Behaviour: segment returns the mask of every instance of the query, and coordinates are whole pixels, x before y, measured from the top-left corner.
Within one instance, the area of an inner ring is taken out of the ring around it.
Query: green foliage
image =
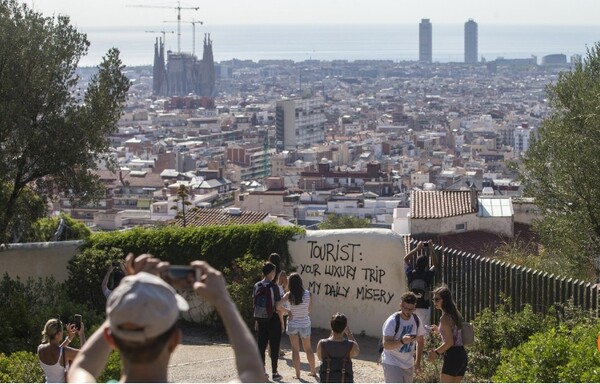
[[[100,250],[105,250],[116,248],[136,254],[149,253],[172,264],[188,264],[194,260],[204,260],[219,270],[231,266],[231,262],[241,256],[249,253],[262,260],[266,260],[271,252],[276,252],[280,254],[284,262],[288,263],[290,258],[287,243],[293,236],[303,231],[295,226],[283,227],[272,224],[211,226],[201,227],[167,227],[156,229],[135,228],[131,231],[91,234],[88,246]]]
[[[242,316],[251,329],[253,329],[254,323],[252,297],[252,288],[255,283],[262,279],[262,268],[263,262],[255,258],[251,254],[247,254],[233,261],[231,267],[224,268],[223,273],[228,283],[228,290],[231,296]]]
[[[35,353],[24,351],[19,351],[7,356],[0,352],[0,382],[7,383],[13,382],[34,383],[41,383],[45,382],[45,377],[37,356]]]
[[[86,303],[99,311],[103,311],[105,299],[101,291],[101,282],[111,261],[120,261],[130,252],[136,255],[149,253],[174,265],[187,265],[194,260],[204,260],[223,272],[227,267],[230,273],[227,277],[235,280],[240,278],[234,273],[235,263],[241,263],[245,269],[248,261],[240,261],[244,255],[251,255],[258,261],[265,261],[272,252],[280,253],[284,265],[290,265],[290,258],[286,243],[302,230],[296,227],[282,227],[272,224],[196,227],[163,227],[159,229],[150,229],[136,228],[130,231],[92,234],[84,250],[69,262],[69,277],[66,284],[74,299]],[[241,293],[236,303],[240,307],[246,305]],[[250,295],[252,284],[260,278],[260,272],[257,279],[252,280],[247,288]],[[234,289],[244,289],[234,286]]]
[[[109,382],[109,380],[116,380],[118,381],[121,375],[122,366],[119,351],[113,350],[109,356],[108,361],[103,372],[100,375],[96,382],[103,383]]]
[[[176,219],[182,219],[183,228],[187,226],[187,214],[198,210],[198,207],[189,207],[194,204],[189,201],[189,194],[187,189],[184,184],[180,184],[178,188],[176,193],[177,197],[171,200],[179,204],[170,208],[174,210],[177,210]]]
[[[600,197],[600,174],[589,171],[600,167],[600,111],[597,107],[600,90],[600,46],[598,42],[588,52],[587,57],[570,72],[561,72],[557,82],[547,88],[553,113],[551,117],[543,121],[524,158],[519,177],[525,188],[525,194],[534,198],[543,218],[534,224],[534,229],[538,232],[547,252],[569,261],[568,275],[590,281],[596,280],[597,272],[594,262],[600,251],[600,206],[596,203]]]
[[[38,241],[29,239],[36,238],[35,228],[32,226],[37,220],[45,215],[46,209],[46,205],[41,197],[29,188],[25,187],[15,201],[14,214],[8,226],[6,237],[13,242],[21,242]],[[8,183],[3,183],[0,177],[0,206],[11,199],[9,195],[12,191],[12,184]]]
[[[349,215],[340,215],[333,213],[332,214],[328,214],[322,222],[318,224],[318,229],[335,229],[358,228],[369,228],[371,224],[370,220],[366,218],[363,219],[361,218]]]
[[[520,312],[511,312],[510,299],[505,299],[495,312],[488,308],[479,313],[473,322],[475,329],[475,343],[468,348],[469,358],[468,372],[480,381],[490,381],[495,374],[499,366],[504,363],[506,356],[502,351],[509,351],[518,347],[527,341],[535,335],[560,326],[571,328],[581,325],[589,326],[597,322],[595,315],[574,306],[571,301],[565,305],[557,304],[550,308],[546,314],[536,313],[528,304]]]
[[[550,328],[534,335],[526,342],[513,349],[503,349],[502,354],[502,362],[493,378],[495,382],[600,382],[600,353],[597,348],[597,339],[600,332],[600,324],[597,320],[594,324],[587,323],[571,327],[563,324],[555,328]]]
[[[71,292],[71,298],[79,302],[84,303],[99,313],[103,313],[105,308],[106,301],[101,288],[102,281],[111,263],[116,261],[123,262],[126,255],[120,248],[111,248],[104,250],[89,248],[74,256],[70,261],[68,266],[69,276],[65,284],[69,292]],[[112,275],[107,286],[112,287]]]
[[[63,240],[84,240],[90,236],[91,232],[87,226],[83,223],[74,219],[69,214],[61,213],[59,217],[49,217],[41,218],[32,225],[32,237],[24,240],[33,242],[38,241],[44,242],[53,240],[53,237],[59,226],[61,218],[67,227],[64,229]]]
[[[97,162],[109,148],[108,135],[116,131],[117,123],[123,108],[130,82],[124,74],[118,50],[110,49],[82,95],[78,87],[77,65],[81,57],[85,55],[90,44],[85,34],[77,32],[67,16],[47,17],[33,11],[25,3],[15,0],[0,0],[0,56],[3,60],[0,75],[0,164],[0,182],[8,191],[0,202],[0,242],[10,241],[8,229],[19,207],[18,200],[25,188],[35,185],[35,193],[44,197],[53,196],[56,190],[84,203],[98,196],[98,192],[104,189],[98,178],[89,171],[97,168]]]
[[[526,243],[520,239],[516,238],[505,242],[501,245],[492,249],[485,250],[482,255],[493,259],[510,263],[540,271],[542,271],[559,276],[576,277],[572,275],[567,275],[571,272],[571,265],[570,261],[544,249],[538,252],[537,247],[530,243]]]
[[[43,279],[29,279],[24,283],[19,280],[12,280],[6,273],[0,281],[0,300],[3,304],[3,308],[0,312],[0,352],[10,354],[16,351],[35,351],[40,343],[42,330],[47,320],[59,316],[62,321],[66,323],[72,322],[74,313],[82,314],[86,326],[102,322],[102,317],[98,316],[95,311],[89,309],[85,303],[75,303],[70,294],[62,285],[51,278]],[[73,346],[78,347],[79,341],[77,337]]]
[[[549,326],[549,319],[540,314],[536,314],[528,304],[521,312],[511,313],[507,300],[505,305],[501,306],[494,312],[487,308],[478,314],[473,322],[476,334],[476,341],[469,349],[469,370],[474,376],[490,380],[501,361],[500,351],[504,348],[509,350],[519,345],[531,336]]]

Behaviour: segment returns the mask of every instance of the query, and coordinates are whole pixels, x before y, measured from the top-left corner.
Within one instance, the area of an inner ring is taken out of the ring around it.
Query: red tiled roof
[[[252,224],[261,223],[269,214],[265,212],[251,211],[240,211],[239,214],[232,214],[226,209],[198,209],[200,210],[186,214],[186,222],[187,226],[227,225]],[[177,226],[183,226],[183,219],[181,218],[176,220],[172,223]]]
[[[412,219],[420,219],[441,218],[457,216],[467,214],[476,213],[477,209],[472,206],[471,201],[471,191],[413,191],[411,195],[411,201],[410,206]]]

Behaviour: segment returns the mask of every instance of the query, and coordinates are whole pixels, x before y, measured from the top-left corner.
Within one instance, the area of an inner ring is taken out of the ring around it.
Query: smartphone
[[[193,289],[193,283],[199,280],[199,271],[191,266],[177,265],[172,265],[162,274],[162,278],[174,288],[180,290],[189,290]]]
[[[75,314],[74,317],[74,322],[75,326],[78,331],[81,329],[82,315],[80,314]]]

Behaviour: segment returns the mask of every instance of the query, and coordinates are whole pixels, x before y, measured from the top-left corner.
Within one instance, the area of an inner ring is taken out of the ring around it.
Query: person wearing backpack
[[[423,354],[424,336],[426,333],[423,323],[415,313],[417,297],[413,292],[406,292],[401,296],[400,311],[393,314],[385,321],[382,328],[383,342],[383,349],[381,359],[384,375],[384,379],[386,383],[408,383],[413,382],[415,373],[419,372],[421,368],[421,358]]]
[[[266,363],[265,354],[268,344],[270,347],[270,354],[272,370],[272,380],[277,381],[283,378],[278,372],[278,363],[282,331],[282,327],[279,316],[276,310],[276,305],[281,299],[279,288],[273,282],[276,272],[276,266],[270,262],[266,262],[262,269],[263,279],[255,284],[253,290],[253,302],[255,323],[255,327],[257,331],[257,340],[260,353],[264,364]]]
[[[436,259],[431,239],[427,242],[419,242],[416,248],[406,254],[404,258],[406,274],[409,290],[417,296],[416,313],[426,326],[431,324],[431,292],[434,280],[435,273]],[[418,255],[415,262],[413,267],[413,258]]]
[[[326,339],[321,339],[317,344],[317,356],[321,363],[319,370],[319,381],[322,383],[353,383],[352,358],[359,354],[359,346],[349,328],[347,317],[343,314],[337,313],[332,316],[330,321],[331,331],[331,335]]]

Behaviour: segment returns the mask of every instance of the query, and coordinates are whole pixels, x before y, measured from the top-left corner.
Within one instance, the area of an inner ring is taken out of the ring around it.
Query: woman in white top
[[[68,346],[76,334],[79,334],[81,347],[85,342],[84,325],[81,321],[81,328],[77,330],[75,324],[67,324],[66,328],[68,333],[67,337],[63,342],[63,323],[58,319],[51,319],[46,322],[42,335],[42,344],[39,345],[37,351],[40,364],[45,374],[47,383],[62,383],[66,382],[65,377],[66,370],[68,369],[69,361],[73,360],[79,350]]]
[[[311,344],[311,321],[309,315],[311,308],[311,295],[308,290],[304,289],[302,280],[299,274],[293,273],[288,277],[289,290],[278,304],[278,309],[284,310],[284,304],[288,302],[290,306],[287,328],[287,333],[290,338],[290,342],[292,350],[292,360],[296,373],[296,378],[300,379],[300,357],[299,352],[301,339],[310,367],[310,376],[316,376],[315,356]]]

